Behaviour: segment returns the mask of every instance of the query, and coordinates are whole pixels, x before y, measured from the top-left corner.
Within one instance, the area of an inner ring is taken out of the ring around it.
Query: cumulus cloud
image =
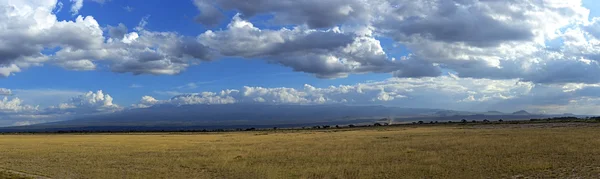
[[[167,100],[160,100],[149,103],[144,103],[145,99],[139,105],[146,106],[153,104],[168,104],[177,105],[200,104],[258,103],[277,104],[301,104],[305,105],[316,104],[340,104],[363,105],[377,105],[382,104],[407,107],[435,108],[471,110],[477,109],[486,111],[485,107],[505,100],[522,98],[532,94],[532,90],[536,85],[530,82],[520,82],[516,80],[498,80],[463,78],[452,76],[442,76],[440,77],[412,78],[393,78],[383,81],[379,81],[349,85],[334,86],[319,88],[307,84],[301,89],[282,87],[276,88],[254,87],[246,86],[240,89],[230,89],[217,92],[204,92],[185,95],[179,95]],[[510,106],[503,106],[504,110]]]
[[[12,97],[5,96],[4,98],[0,98],[0,126],[15,125],[22,125],[56,121],[72,119],[86,115],[94,115],[115,112],[125,109],[113,103],[113,99],[109,94],[105,94],[102,90],[84,93],[67,91],[53,90],[15,90]],[[61,102],[62,97],[52,97],[55,96],[67,95],[65,94],[76,95],[78,96],[71,96],[68,100]],[[53,105],[44,107],[38,104],[53,103]],[[23,99],[27,99],[26,103]]]
[[[150,107],[154,105],[159,103],[160,102],[153,97],[151,96],[143,96],[141,100],[140,100],[138,104],[133,104],[132,107],[135,108],[145,108]]]
[[[66,103],[62,103],[57,106],[50,107],[53,109],[58,109],[62,111],[73,112],[77,113],[104,112],[111,112],[121,110],[121,107],[113,103],[113,98],[108,94],[104,94],[102,90],[99,90],[95,92],[90,91],[84,94],[71,98],[71,100]]]
[[[598,68],[597,59],[599,52],[596,48],[598,32],[595,18],[588,22],[589,10],[583,7],[581,1],[563,1],[559,0],[537,1],[520,0],[508,1],[444,0],[384,0],[366,1],[362,0],[338,1],[282,1],[274,2],[259,0],[254,0],[250,3],[226,0],[209,1],[195,0],[198,7],[239,11],[240,15],[235,17],[226,31],[239,32],[232,24],[239,24],[246,27],[253,27],[245,19],[259,15],[273,15],[273,22],[312,28],[336,28],[341,26],[345,31],[366,34],[357,29],[370,29],[366,32],[374,37],[391,38],[409,49],[411,55],[403,57],[395,57],[400,61],[387,66],[394,66],[393,75],[399,77],[424,77],[441,75],[441,69],[451,70],[461,77],[500,79],[517,79],[539,83],[596,83],[600,81],[595,72]],[[340,55],[330,51],[311,56],[307,55],[290,54],[284,57],[295,60],[286,61],[279,57],[273,62],[292,67],[297,71],[314,73],[321,77],[342,77],[355,72],[380,72],[376,70],[346,70],[343,65],[352,66],[350,62],[340,66],[324,64],[307,65],[301,61],[324,62],[339,59]],[[239,35],[245,37],[262,37],[267,41],[253,41],[257,44],[265,44],[251,49],[255,52],[265,52],[257,48],[268,48],[271,43],[266,36],[256,36],[260,33],[256,29],[252,35]],[[560,48],[550,47],[548,42],[558,40],[565,41]],[[328,66],[331,73],[324,73],[316,66]],[[252,54],[240,52],[232,54],[249,58]],[[216,12],[209,15],[201,12],[200,17],[210,17],[221,12]],[[236,48],[221,50],[226,54],[231,54]],[[316,7],[329,9],[313,13]],[[223,32],[215,32],[223,37],[229,37]],[[232,37],[223,39],[235,41]],[[324,60],[311,60],[320,57]],[[359,59],[370,59],[363,57]],[[380,70],[386,72],[390,70]]]
[[[34,112],[38,110],[38,106],[34,106],[22,104],[23,102],[22,100],[17,97],[10,99],[8,97],[4,97],[0,102],[0,113],[29,113]]]
[[[145,24],[149,23],[149,16],[142,19],[138,26],[131,31],[123,24],[100,27],[94,18],[78,16],[74,21],[58,21],[52,11],[61,6],[55,1],[6,1],[1,7],[0,27],[7,27],[0,32],[0,76],[9,76],[31,66],[38,66],[48,62],[73,70],[93,70],[97,68],[97,61],[104,61],[112,71],[122,73],[168,75],[181,73],[190,66],[224,57],[239,57],[265,60],[270,63],[286,66],[300,72],[310,73],[321,78],[337,78],[359,73],[390,73],[399,78],[440,76],[444,70],[455,72],[457,76],[488,79],[516,79],[538,83],[600,83],[598,59],[600,52],[597,48],[599,32],[596,17],[588,21],[589,11],[577,0],[568,2],[559,0],[537,1],[517,0],[507,1],[445,0],[410,0],[280,1],[274,2],[262,0],[243,1],[219,0],[213,1],[193,0],[200,13],[195,20],[208,25],[218,24],[225,16],[223,12],[232,10],[238,12],[225,29],[207,31],[195,37],[181,35],[175,32],[159,32],[146,29]],[[408,49],[409,55],[391,57],[382,49],[380,38],[389,38]],[[248,19],[262,15],[273,16],[267,23],[285,24],[285,28],[258,28]],[[74,0],[72,8],[81,9],[83,1]],[[57,53],[41,53],[46,49],[58,49]],[[560,45],[553,47],[551,41],[561,41]]]
[[[164,105],[223,104],[239,103],[262,104],[293,104],[304,105],[327,104],[366,105],[383,105],[413,108],[430,108],[475,111],[497,110],[506,112],[510,112],[524,109],[538,113],[560,114],[569,112],[579,114],[598,114],[597,109],[600,105],[600,84],[573,83],[559,84],[538,84],[531,82],[523,82],[516,79],[504,80],[461,78],[453,74],[445,76],[417,78],[392,78],[382,81],[374,81],[349,85],[344,85],[324,87],[317,87],[307,84],[302,88],[276,87],[278,88],[254,87],[246,86],[239,89],[229,89],[216,92],[203,92],[188,94],[178,94],[170,99],[160,100],[145,95],[140,102],[132,107],[144,108],[159,104]]]
[[[85,17],[81,16],[76,17],[74,21],[59,21],[52,10],[56,8],[58,1],[8,1],[0,6],[0,25],[4,29],[0,30],[0,75],[6,77],[31,66],[38,66],[49,62],[70,70],[95,70],[97,65],[95,61],[102,60],[107,61],[113,72],[130,72],[134,74],[177,74],[186,69],[189,65],[212,59],[208,48],[201,44],[193,37],[186,37],[173,32],[160,32],[148,31],[143,27],[147,22],[147,18],[143,19],[134,32],[129,32],[127,27],[121,23],[115,26],[100,27],[95,19],[90,16]],[[81,8],[83,1],[73,1],[73,12]],[[47,49],[58,49],[55,53],[42,52]],[[105,38],[103,29],[108,32]]]
[[[208,61],[213,59],[211,50],[193,38],[180,35],[174,32],[156,32],[143,29],[144,20],[143,19],[137,31],[129,32],[126,26],[120,23],[117,27],[108,26],[107,30],[110,36],[106,42],[99,48],[78,49],[64,48],[54,54],[58,61],[63,61],[73,63],[77,62],[79,69],[89,69],[94,67],[92,62],[88,63],[88,59],[99,60],[105,60],[109,62],[111,70],[115,72],[139,74],[170,75],[177,74],[183,71],[191,64],[197,64],[203,61]]]
[[[42,54],[43,49],[56,47],[72,49],[79,49],[96,48],[101,46],[103,42],[103,33],[95,19],[90,16],[85,17],[79,16],[73,21],[58,21],[56,17],[52,12],[56,5],[56,1],[7,1],[0,4],[0,25],[2,29],[0,32],[0,75],[6,77],[27,67],[40,65],[50,60],[50,57],[46,54]],[[78,65],[65,63],[65,66],[77,69],[83,69]],[[86,68],[90,68],[88,63]],[[56,62],[60,64],[64,62]]]
[[[321,78],[331,78],[344,77],[349,74],[374,72],[379,73],[386,73],[400,70],[407,71],[415,61],[407,59],[396,61],[389,59],[377,39],[367,34],[344,33],[338,28],[323,30],[315,30],[298,27],[291,29],[283,28],[279,30],[265,30],[255,27],[251,22],[241,19],[239,14],[235,15],[225,31],[208,31],[198,36],[199,41],[207,46],[214,48],[224,56],[230,56],[265,59],[269,62],[291,67],[295,71],[299,71],[313,74]],[[439,75],[434,67],[429,70],[418,73],[403,72],[406,77]]]

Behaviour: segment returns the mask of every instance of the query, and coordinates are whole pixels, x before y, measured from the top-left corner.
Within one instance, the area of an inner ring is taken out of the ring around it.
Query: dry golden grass
[[[30,179],[27,177],[21,176],[17,174],[11,172],[5,171],[0,171],[0,179]]]
[[[253,132],[168,134],[164,133],[144,134],[44,135],[0,135],[0,168],[4,168],[57,178],[501,178],[526,177],[545,178],[550,177],[567,178],[571,177],[600,178],[600,127],[516,128],[495,128],[489,129],[455,126],[430,126],[426,127],[386,127],[345,130]]]

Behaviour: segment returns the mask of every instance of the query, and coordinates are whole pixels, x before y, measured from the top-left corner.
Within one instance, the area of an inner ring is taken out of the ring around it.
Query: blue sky
[[[523,109],[543,113],[594,113],[600,104],[600,97],[589,91],[600,90],[600,46],[599,3],[591,0],[573,1],[551,0],[542,1],[516,0],[507,10],[508,2],[468,1],[437,1],[425,7],[423,1],[403,0],[292,1],[286,0],[272,2],[253,0],[246,2],[226,0],[138,1],[110,0],[0,0],[0,10],[13,13],[0,16],[0,57],[0,113],[12,122],[20,120],[25,114],[43,118],[65,115],[75,116],[88,112],[111,112],[166,103],[178,105],[204,103],[224,104],[246,102],[285,104],[316,104],[381,105],[478,111],[491,110],[511,111]]]

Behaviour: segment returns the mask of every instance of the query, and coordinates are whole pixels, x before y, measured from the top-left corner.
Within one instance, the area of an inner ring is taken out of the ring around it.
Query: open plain
[[[0,135],[0,168],[11,171],[17,171],[37,176],[56,178],[528,178],[600,178],[600,126],[595,123],[559,123],[555,124],[420,125],[390,126],[319,130],[281,130],[215,133],[139,133],[99,134],[34,134]],[[12,175],[0,173],[0,178]]]

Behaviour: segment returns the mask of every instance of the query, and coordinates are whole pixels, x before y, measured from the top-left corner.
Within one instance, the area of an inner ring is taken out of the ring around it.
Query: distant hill
[[[501,115],[505,114],[505,113],[498,111],[488,111],[483,114],[488,115]]]
[[[532,114],[524,110],[521,110],[519,111],[514,112],[511,114],[516,115],[530,115]]]
[[[245,126],[304,126],[310,124],[354,124],[360,122],[374,122],[382,118],[393,116],[427,116],[443,110],[437,109],[406,108],[379,106],[357,106],[335,105],[278,105],[256,104],[242,104],[224,104],[210,105],[206,104],[177,106],[173,105],[159,105],[148,108],[126,110],[110,114],[90,116],[72,120],[26,126],[3,128],[5,129],[26,131],[31,130],[38,131],[48,129],[103,128],[108,126],[112,129],[143,128],[159,129],[164,128],[175,129],[194,127],[203,127],[226,128]]]

